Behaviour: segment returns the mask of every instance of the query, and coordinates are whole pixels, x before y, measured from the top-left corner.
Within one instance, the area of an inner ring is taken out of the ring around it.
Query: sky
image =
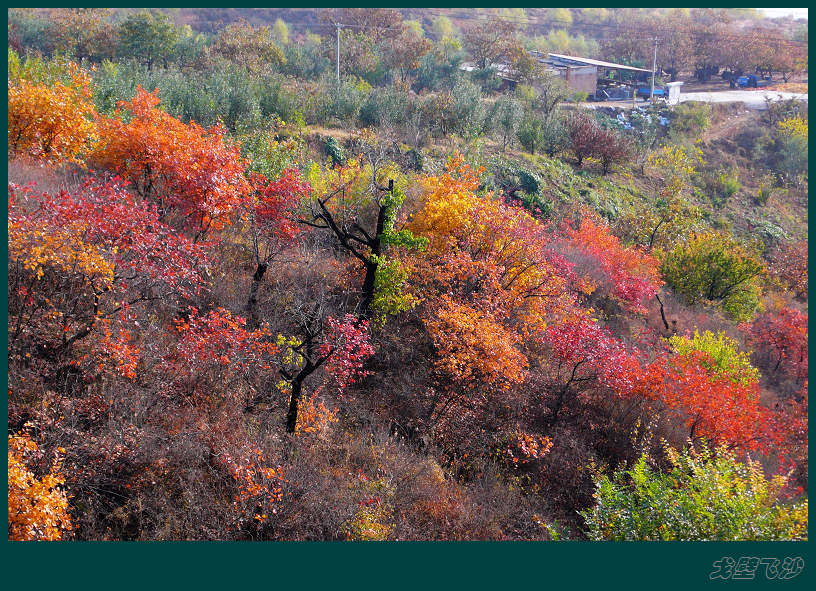
[[[783,17],[790,15],[792,15],[796,18],[808,18],[808,8],[759,8],[758,10],[762,12],[766,15],[772,18]]]

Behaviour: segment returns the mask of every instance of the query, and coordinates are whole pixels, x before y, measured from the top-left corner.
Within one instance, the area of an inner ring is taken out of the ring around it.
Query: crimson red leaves
[[[348,386],[370,373],[362,369],[364,361],[375,353],[369,339],[369,326],[366,320],[357,320],[352,314],[346,314],[341,321],[330,316],[326,320],[325,342],[320,347],[321,356],[329,355],[326,365],[326,370],[336,385],[340,393]]]

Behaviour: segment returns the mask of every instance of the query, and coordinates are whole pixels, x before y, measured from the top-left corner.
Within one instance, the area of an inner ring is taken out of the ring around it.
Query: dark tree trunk
[[[373,301],[374,297],[376,274],[378,267],[378,261],[376,257],[380,255],[382,250],[381,243],[381,237],[385,229],[385,222],[388,208],[384,205],[380,205],[379,209],[374,237],[369,242],[369,246],[371,250],[371,256],[364,262],[365,270],[366,271],[362,288],[362,294],[360,312],[361,317],[368,317],[370,306]],[[389,184],[389,191],[393,191],[393,179]]]
[[[362,295],[360,309],[360,313],[361,317],[367,317],[370,310],[370,306],[373,301],[374,297],[376,273],[378,264],[374,261],[365,263],[365,269],[366,271],[362,288]]]
[[[292,389],[286,421],[286,431],[289,433],[294,433],[296,428],[299,401],[302,393],[302,387],[304,376],[301,378],[302,371],[292,382]]]
[[[257,268],[254,274],[247,303],[247,312],[251,327],[255,327],[257,323],[256,311],[257,305],[257,294],[264,275],[268,267],[267,263],[259,263]]]

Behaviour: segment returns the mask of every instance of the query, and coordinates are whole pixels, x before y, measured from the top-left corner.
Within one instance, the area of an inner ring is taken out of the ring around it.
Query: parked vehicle
[[[651,95],[651,87],[639,87],[637,90],[637,96],[643,98],[648,99]],[[665,88],[659,87],[654,87],[654,96],[660,98],[664,98],[667,96],[667,92]]]
[[[748,75],[740,76],[737,80],[737,86],[741,88],[755,88],[767,86],[771,80],[764,78],[760,78],[759,76],[752,74]]]

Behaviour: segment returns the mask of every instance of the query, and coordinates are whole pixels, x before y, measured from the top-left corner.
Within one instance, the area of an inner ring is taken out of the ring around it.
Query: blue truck
[[[767,86],[769,84],[769,80],[765,79],[753,74],[738,77],[736,81],[738,88],[755,88]]]
[[[645,99],[649,99],[651,95],[651,87],[639,87],[637,90],[637,96]],[[667,92],[665,88],[655,86],[654,91],[654,96],[660,98],[664,98],[667,96]]]

